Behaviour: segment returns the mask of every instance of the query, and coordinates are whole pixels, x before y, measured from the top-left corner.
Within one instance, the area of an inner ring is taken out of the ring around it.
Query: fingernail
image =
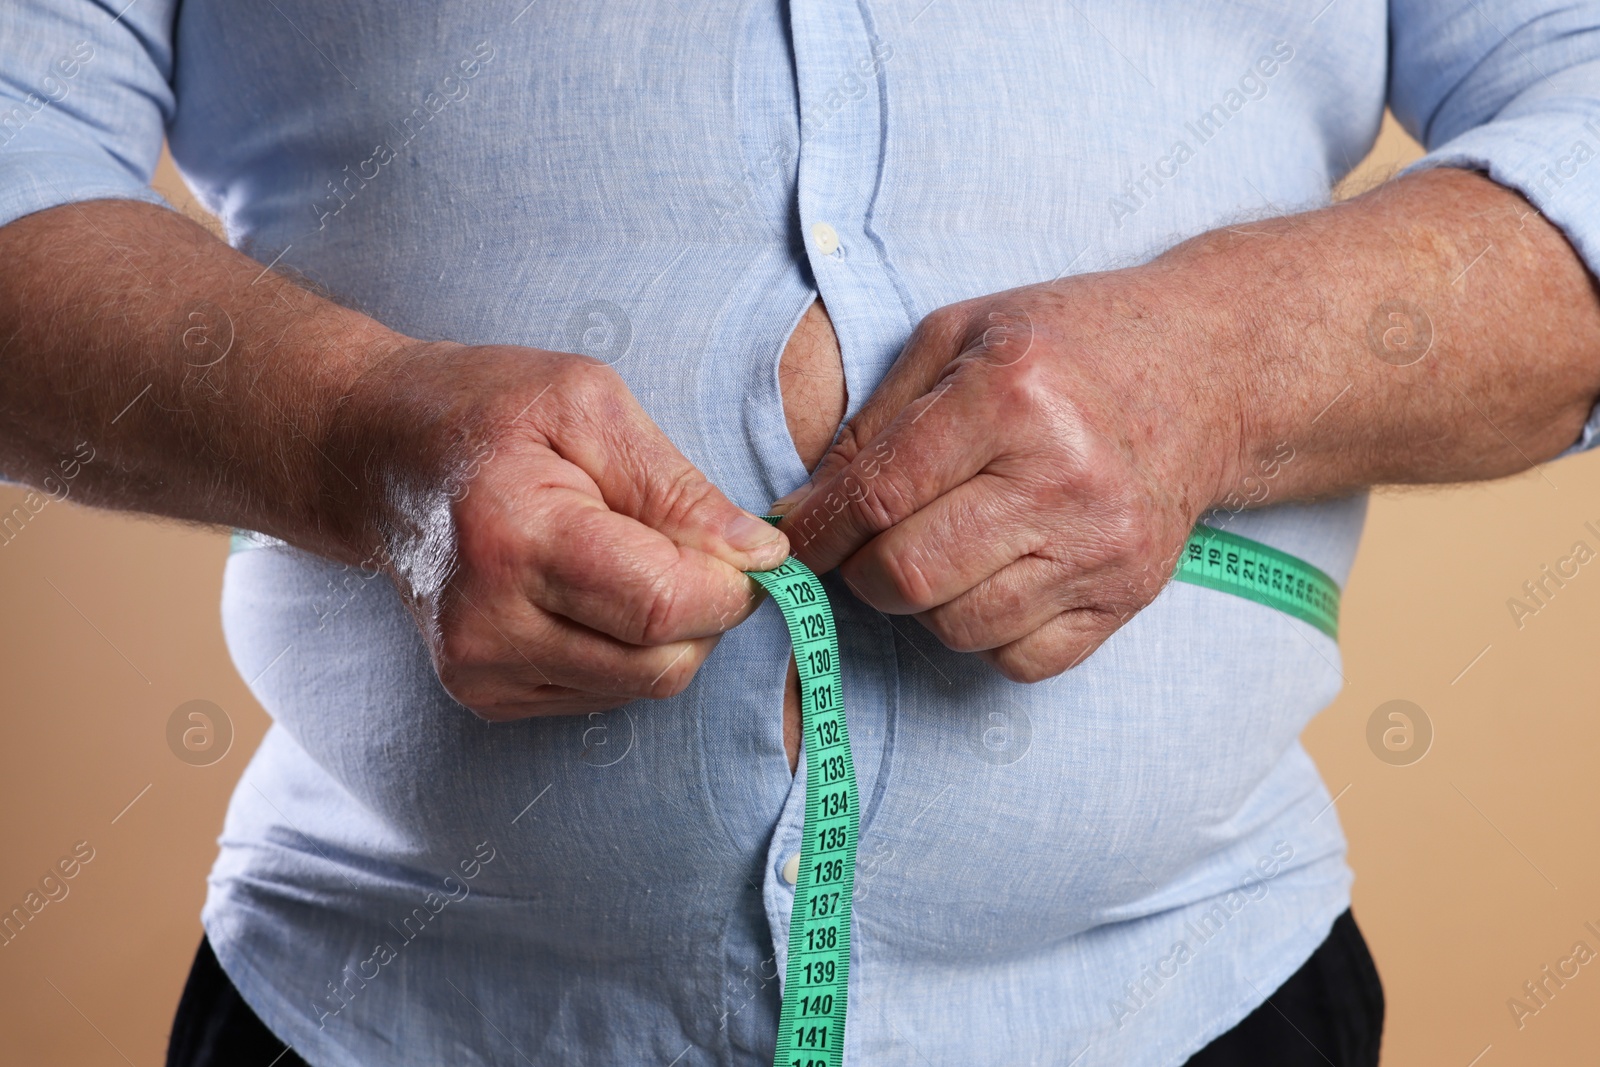
[[[749,512],[740,511],[729,520],[724,529],[724,537],[729,545],[740,551],[756,552],[784,542],[783,535],[774,527]]]

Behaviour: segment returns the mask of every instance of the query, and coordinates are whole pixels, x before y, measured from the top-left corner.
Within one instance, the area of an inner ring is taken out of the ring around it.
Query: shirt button
[[[797,883],[800,863],[800,857],[798,853],[791,856],[784,864],[781,870],[782,879],[792,886]]]
[[[820,252],[824,255],[831,255],[839,248],[840,242],[837,232],[832,226],[824,222],[817,222],[811,228],[812,236]]]

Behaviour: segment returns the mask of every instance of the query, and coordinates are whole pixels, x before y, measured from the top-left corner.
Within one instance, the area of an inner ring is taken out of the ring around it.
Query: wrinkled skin
[[[755,585],[742,572],[776,566],[788,555],[785,539],[760,519],[736,507],[678,452],[609,367],[586,357],[507,346],[423,344],[362,376],[330,436],[330,463],[368,472],[382,499],[362,503],[358,515],[379,518],[366,529],[422,632],[441,682],[452,697],[484,718],[496,720],[607,709],[634,699],[681,693],[723,632],[745,619],[759,601]]]
[[[830,449],[809,484],[779,503],[795,554],[819,572],[837,567],[855,594],[887,614],[913,614],[950,649],[977,653],[1014,681],[1038,681],[1079,662],[1160,591],[1192,526],[1226,486],[1240,448],[1242,416],[1237,390],[1208,390],[1205,383],[1239,378],[1211,364],[1205,344],[1188,345],[1187,358],[1152,366],[1153,341],[1173,342],[1204,324],[1172,317],[1170,301],[1158,304],[1137,272],[1116,272],[1027,287],[942,308],[922,321],[890,373]]]

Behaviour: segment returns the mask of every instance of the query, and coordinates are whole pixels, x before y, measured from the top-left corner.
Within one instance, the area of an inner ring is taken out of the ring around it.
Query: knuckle
[[[550,372],[547,384],[558,400],[570,404],[579,404],[592,388],[594,377],[584,365],[580,357],[560,360]]]
[[[1108,568],[1124,568],[1148,559],[1154,543],[1145,510],[1126,486],[1101,483],[1082,492],[1082,497],[1093,502],[1093,509],[1083,517],[1081,528],[1071,538],[1051,550],[1051,555],[1060,561],[1070,554],[1081,572],[1104,574]],[[1065,547],[1069,542],[1072,547],[1069,553]]]
[[[1160,553],[1156,543],[1155,525],[1138,502],[1128,502],[1114,510],[1110,531],[1112,558],[1121,564],[1136,566],[1153,558]]]
[[[913,613],[927,611],[936,606],[933,585],[925,569],[921,564],[916,553],[910,551],[890,552],[873,550],[874,563],[887,581],[895,597]]]
[[[1069,657],[1060,652],[1043,653],[1040,649],[1028,648],[1020,649],[1013,646],[1008,646],[993,653],[991,661],[998,671],[1010,681],[1023,684],[1034,684],[1056,676],[1065,671],[1070,663]]]
[[[991,365],[1001,367],[1016,365],[1031,353],[1036,335],[1033,319],[1026,306],[1019,304],[1002,304],[983,317],[985,326],[980,339]]]
[[[936,332],[952,321],[955,317],[953,306],[946,304],[936,308],[926,314],[919,322],[913,335],[929,332]]]
[[[978,637],[978,624],[964,612],[935,609],[919,617],[924,625],[946,648],[959,653],[978,653],[991,645]]]
[[[967,317],[960,304],[942,306],[926,314],[916,326],[906,348],[920,347],[932,343],[947,342],[965,332]]]
[[[434,669],[441,685],[452,698],[484,718],[494,718],[493,707],[500,702],[492,670],[503,658],[499,637],[480,627],[453,622],[442,626],[434,635],[432,655]]]
[[[1068,667],[1068,662],[1060,662],[1038,661],[1026,665],[1018,670],[1014,680],[1023,684],[1036,684],[1054,677],[1064,672]]]
[[[464,671],[458,664],[446,658],[441,654],[434,657],[435,672],[443,688],[460,703],[471,703],[464,691],[467,680],[464,676]]]
[[[1109,507],[1105,508],[1095,524],[1100,544],[1099,556],[1108,561],[1117,561],[1133,558],[1143,535],[1132,508],[1122,501],[1108,500]]]
[[[576,393],[607,391],[614,387],[613,379],[618,377],[612,368],[601,361],[585,355],[573,353],[561,360],[553,375],[553,384],[558,388],[563,388]]]
[[[477,718],[485,722],[496,723],[511,721],[525,716],[516,706],[491,703],[468,703],[457,698],[457,702],[462,704]]]
[[[851,484],[841,484],[839,492],[844,502],[849,505],[864,527],[879,531],[889,529],[917,510],[917,499],[915,489],[894,473],[880,472],[878,477],[866,480],[845,479]]]
[[[441,662],[436,665],[436,673],[443,688],[456,702],[474,710],[492,703],[491,696],[472,671],[449,662]]]
[[[654,676],[647,689],[645,695],[654,699],[664,699],[677,696],[684,692],[692,682],[698,670],[701,658],[692,648],[680,653]]]
[[[656,483],[654,489],[655,497],[651,524],[665,524],[668,528],[677,529],[688,525],[694,517],[715,500],[717,491],[698,469],[686,464],[682,468]]]
[[[1001,619],[1015,617],[1021,610],[1021,604],[1012,609],[990,603],[981,607],[958,601],[934,609],[922,616],[941,644],[954,653],[978,653],[1002,645],[1005,641]]]
[[[576,413],[610,418],[617,404],[622,386],[620,377],[612,367],[590,357],[575,354],[559,363],[551,375],[548,386],[568,407]]]
[[[1031,684],[1053,678],[1078,666],[1102,645],[1119,624],[1113,614],[1097,609],[1077,609],[1064,616],[1058,616],[1054,624],[1025,638],[989,652],[979,653],[1008,679],[1017,683]]]
[[[833,443],[825,453],[818,470],[831,473],[848,466],[859,453],[864,443],[861,438],[859,428],[852,422],[846,422],[839,430]]]
[[[441,685],[452,699],[486,718],[477,709],[489,706],[493,703],[492,696],[482,682],[470,673],[450,664],[440,664],[436,669]]]
[[[434,671],[438,676],[438,685],[445,686],[445,692],[454,697],[459,704],[472,704],[472,696],[467,689],[472,683],[472,672],[459,662],[443,654],[438,654],[434,659]]]
[[[647,645],[659,645],[671,640],[678,624],[679,606],[681,602],[680,589],[669,573],[662,572],[654,577],[625,623],[626,634],[617,635],[632,644]]]
[[[435,665],[441,681],[453,694],[458,694],[461,687],[467,683],[473,673],[488,660],[482,641],[476,634],[465,628],[458,627],[443,632],[439,637],[435,654]]]
[[[1060,384],[1053,381],[1049,364],[1042,360],[1019,360],[1008,364],[985,366],[985,373],[995,376],[998,399],[1003,411],[1014,416],[1031,416],[1036,413],[1051,410],[1060,404]]]

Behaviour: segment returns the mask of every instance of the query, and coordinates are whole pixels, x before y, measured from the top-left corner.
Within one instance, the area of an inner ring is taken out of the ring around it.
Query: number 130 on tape
[[[859,799],[846,722],[837,632],[828,599],[816,574],[792,557],[776,570],[750,573],[779,606],[792,640],[799,678],[806,773],[804,827],[788,941],[788,955],[775,1058],[775,1067],[842,1067],[850,958],[851,908],[859,827]]]

